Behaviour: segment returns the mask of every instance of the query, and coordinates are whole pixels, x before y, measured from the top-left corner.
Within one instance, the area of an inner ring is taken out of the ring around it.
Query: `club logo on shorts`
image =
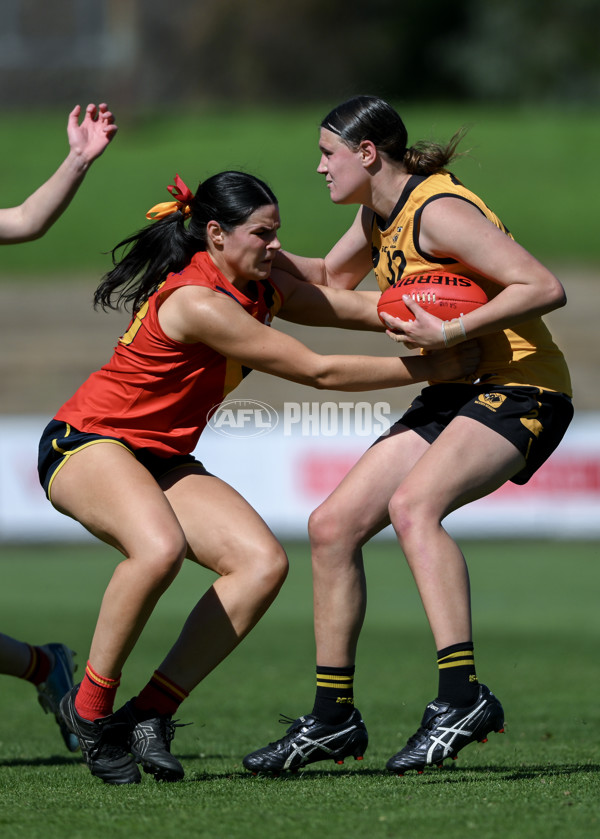
[[[505,394],[500,394],[495,392],[481,393],[475,401],[475,404],[485,407],[494,412],[503,404],[507,397]]]

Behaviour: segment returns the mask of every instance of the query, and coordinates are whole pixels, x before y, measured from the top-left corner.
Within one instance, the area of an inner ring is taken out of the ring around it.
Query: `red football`
[[[379,316],[383,312],[406,321],[412,320],[413,316],[402,300],[403,295],[408,295],[424,309],[442,320],[450,320],[473,310],[487,302],[487,295],[473,280],[459,275],[448,273],[429,273],[425,274],[415,274],[404,277],[382,293],[378,303]]]

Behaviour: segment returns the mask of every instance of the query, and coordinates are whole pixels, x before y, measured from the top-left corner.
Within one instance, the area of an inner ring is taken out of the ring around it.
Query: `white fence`
[[[210,427],[203,434],[196,453],[208,469],[233,485],[259,512],[280,538],[305,538],[308,515],[330,492],[376,436],[377,427],[372,436],[310,425],[264,422],[250,434],[244,428],[237,434]],[[445,522],[449,530],[459,536],[506,538],[511,537],[590,539],[600,538],[600,413],[577,416],[560,447],[527,486],[519,487],[509,483],[492,495],[452,514]],[[78,524],[56,512],[45,498],[37,479],[36,464],[38,438],[48,418],[32,416],[0,417],[0,542],[82,540],[90,538]],[[392,536],[389,529],[382,536]]]

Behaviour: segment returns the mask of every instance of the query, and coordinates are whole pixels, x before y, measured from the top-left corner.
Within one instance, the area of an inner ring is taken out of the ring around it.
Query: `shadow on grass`
[[[600,764],[525,764],[516,768],[492,765],[463,768],[450,765],[428,768],[420,775],[412,771],[403,776],[395,776],[387,770],[363,767],[351,769],[318,769],[312,766],[293,772],[284,772],[279,775],[254,775],[246,770],[214,771],[207,769],[191,769],[188,764],[184,783],[197,783],[227,780],[257,783],[305,783],[314,780],[346,780],[351,777],[393,779],[400,783],[440,784],[489,782],[491,775],[494,779],[510,783],[550,777],[567,777],[577,775],[600,775]],[[48,757],[0,759],[0,768],[37,767],[65,767],[85,763],[80,756],[53,755]],[[213,754],[203,756],[200,760],[204,764],[216,761],[231,760],[230,756]],[[198,762],[198,754],[180,755],[177,756],[185,764]]]
[[[413,771],[398,777],[384,769],[330,770],[309,768],[295,772],[285,772],[278,775],[255,775],[246,771],[231,771],[215,772],[199,770],[195,777],[187,778],[188,782],[202,782],[228,779],[237,781],[242,780],[255,783],[300,783],[312,780],[335,779],[346,780],[350,777],[395,779],[400,783],[413,781],[420,783],[458,783],[489,782],[491,775],[496,780],[503,780],[507,782],[523,781],[551,777],[565,777],[584,774],[591,775],[600,774],[600,764],[533,764],[514,768],[494,766],[471,767],[461,769],[454,767],[428,768],[420,775]]]

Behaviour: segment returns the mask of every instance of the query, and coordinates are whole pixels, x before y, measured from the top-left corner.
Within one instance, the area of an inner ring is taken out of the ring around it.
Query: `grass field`
[[[277,721],[280,712],[294,716],[311,710],[314,678],[309,559],[306,545],[288,545],[292,572],[278,600],[251,636],[182,706],[180,718],[194,724],[178,730],[172,749],[186,767],[186,779],[180,784],[159,785],[147,777],[136,787],[112,788],[91,777],[80,758],[64,751],[55,723],[40,711],[31,685],[0,676],[0,835],[5,839],[97,839],[145,836],[292,839],[309,836],[426,839],[433,836],[513,839],[596,838],[600,832],[600,763],[598,675],[600,632],[598,543],[526,542],[466,542],[464,548],[471,568],[478,674],[500,696],[506,711],[506,734],[468,747],[453,766],[395,779],[384,772],[385,760],[413,733],[425,703],[436,694],[435,653],[413,584],[397,551],[387,542],[373,543],[367,551],[370,604],[357,667],[356,697],[370,732],[370,744],[363,763],[322,763],[280,779],[252,778],[241,766],[242,755],[284,733]],[[35,643],[62,640],[77,650],[82,668],[103,589],[117,560],[114,551],[94,544],[0,548],[2,631]],[[191,606],[211,579],[209,573],[187,566],[161,601],[126,668],[119,697],[122,702],[138,691],[161,659]]]
[[[280,200],[283,224],[281,234],[284,247],[310,256],[325,253],[354,217],[355,208],[331,205],[322,177],[316,175],[318,124],[334,102],[303,109],[217,111],[195,110],[157,115],[116,114],[120,129],[114,144],[93,167],[69,211],[41,241],[3,250],[0,275],[76,276],[107,270],[111,266],[105,254],[120,240],[145,224],[145,211],[156,202],[169,199],[166,188],[177,171],[193,190],[199,180],[225,168],[244,169],[268,180]],[[480,108],[459,104],[452,106],[405,107],[397,103],[408,127],[410,144],[422,138],[444,141],[464,125],[470,129],[462,148],[472,153],[452,166],[455,172],[493,207],[521,243],[544,262],[595,264],[597,257],[596,209],[598,196],[592,172],[597,170],[597,152],[600,142],[600,121],[596,112],[583,110]],[[2,207],[19,203],[51,174],[66,153],[66,112],[3,114],[0,141],[4,163],[2,167]]]

